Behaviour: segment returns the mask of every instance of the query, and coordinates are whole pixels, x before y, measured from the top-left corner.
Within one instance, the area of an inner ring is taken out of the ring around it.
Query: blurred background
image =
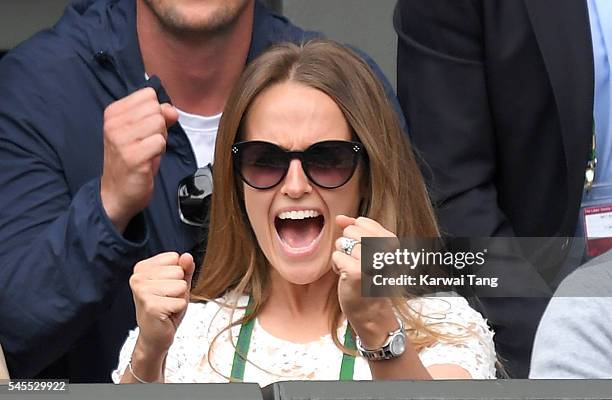
[[[373,57],[395,88],[396,74],[395,70],[396,39],[392,25],[392,16],[395,0],[265,0],[264,3],[287,16],[296,24],[303,28],[322,32],[330,38],[359,47]],[[7,51],[39,30],[52,26],[59,17],[70,0],[0,0],[0,57]]]

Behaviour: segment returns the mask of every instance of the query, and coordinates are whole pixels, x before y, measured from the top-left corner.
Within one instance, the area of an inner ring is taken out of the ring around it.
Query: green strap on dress
[[[353,381],[354,372],[355,356],[348,354],[344,353],[343,355],[340,373],[339,377],[340,381]],[[356,346],[353,332],[347,320],[347,328],[345,334],[344,342],[344,346],[348,349],[352,350],[356,350]]]
[[[255,318],[251,318],[248,322],[242,324],[239,334],[233,360],[230,382],[243,382],[247,355],[248,355]],[[353,379],[354,372],[355,356],[347,354],[343,354],[339,378],[342,381],[349,381]],[[347,327],[344,339],[344,346],[349,349],[356,350],[354,335],[350,326],[347,321]],[[252,306],[252,300],[250,297],[245,313],[245,317],[250,315],[253,311]]]
[[[246,358],[248,354],[255,318],[251,318],[248,322],[242,324],[237,342],[232,366],[230,382],[243,382],[245,366],[246,364]],[[250,297],[245,313],[245,317],[249,316],[253,311],[252,306],[252,298]]]

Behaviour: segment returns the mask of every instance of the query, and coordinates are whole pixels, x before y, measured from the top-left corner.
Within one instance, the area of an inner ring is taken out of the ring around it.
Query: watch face
[[[400,334],[401,335],[396,335],[392,340],[390,344],[390,351],[394,354],[392,355],[398,356],[402,354],[405,350],[406,341],[405,336]]]

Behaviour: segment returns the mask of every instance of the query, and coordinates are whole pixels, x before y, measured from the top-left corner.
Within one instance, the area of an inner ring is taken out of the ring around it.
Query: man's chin
[[[207,35],[225,32],[231,29],[237,22],[251,0],[243,0],[225,1],[205,6],[199,5],[191,6],[174,3],[174,1],[154,0],[144,0],[165,29],[177,36]]]

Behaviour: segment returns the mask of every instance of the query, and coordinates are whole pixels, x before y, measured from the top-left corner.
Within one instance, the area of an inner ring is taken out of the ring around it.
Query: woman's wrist
[[[354,331],[359,338],[364,348],[369,349],[376,349],[381,347],[387,339],[390,332],[397,330],[399,328],[396,316],[392,308],[390,307],[384,309],[377,313],[369,316],[363,315],[349,320]]]
[[[132,355],[127,373],[132,374],[136,381],[143,382],[162,382],[164,376],[163,372],[165,359],[167,354],[167,350],[160,349],[150,345],[139,339],[137,342]]]

